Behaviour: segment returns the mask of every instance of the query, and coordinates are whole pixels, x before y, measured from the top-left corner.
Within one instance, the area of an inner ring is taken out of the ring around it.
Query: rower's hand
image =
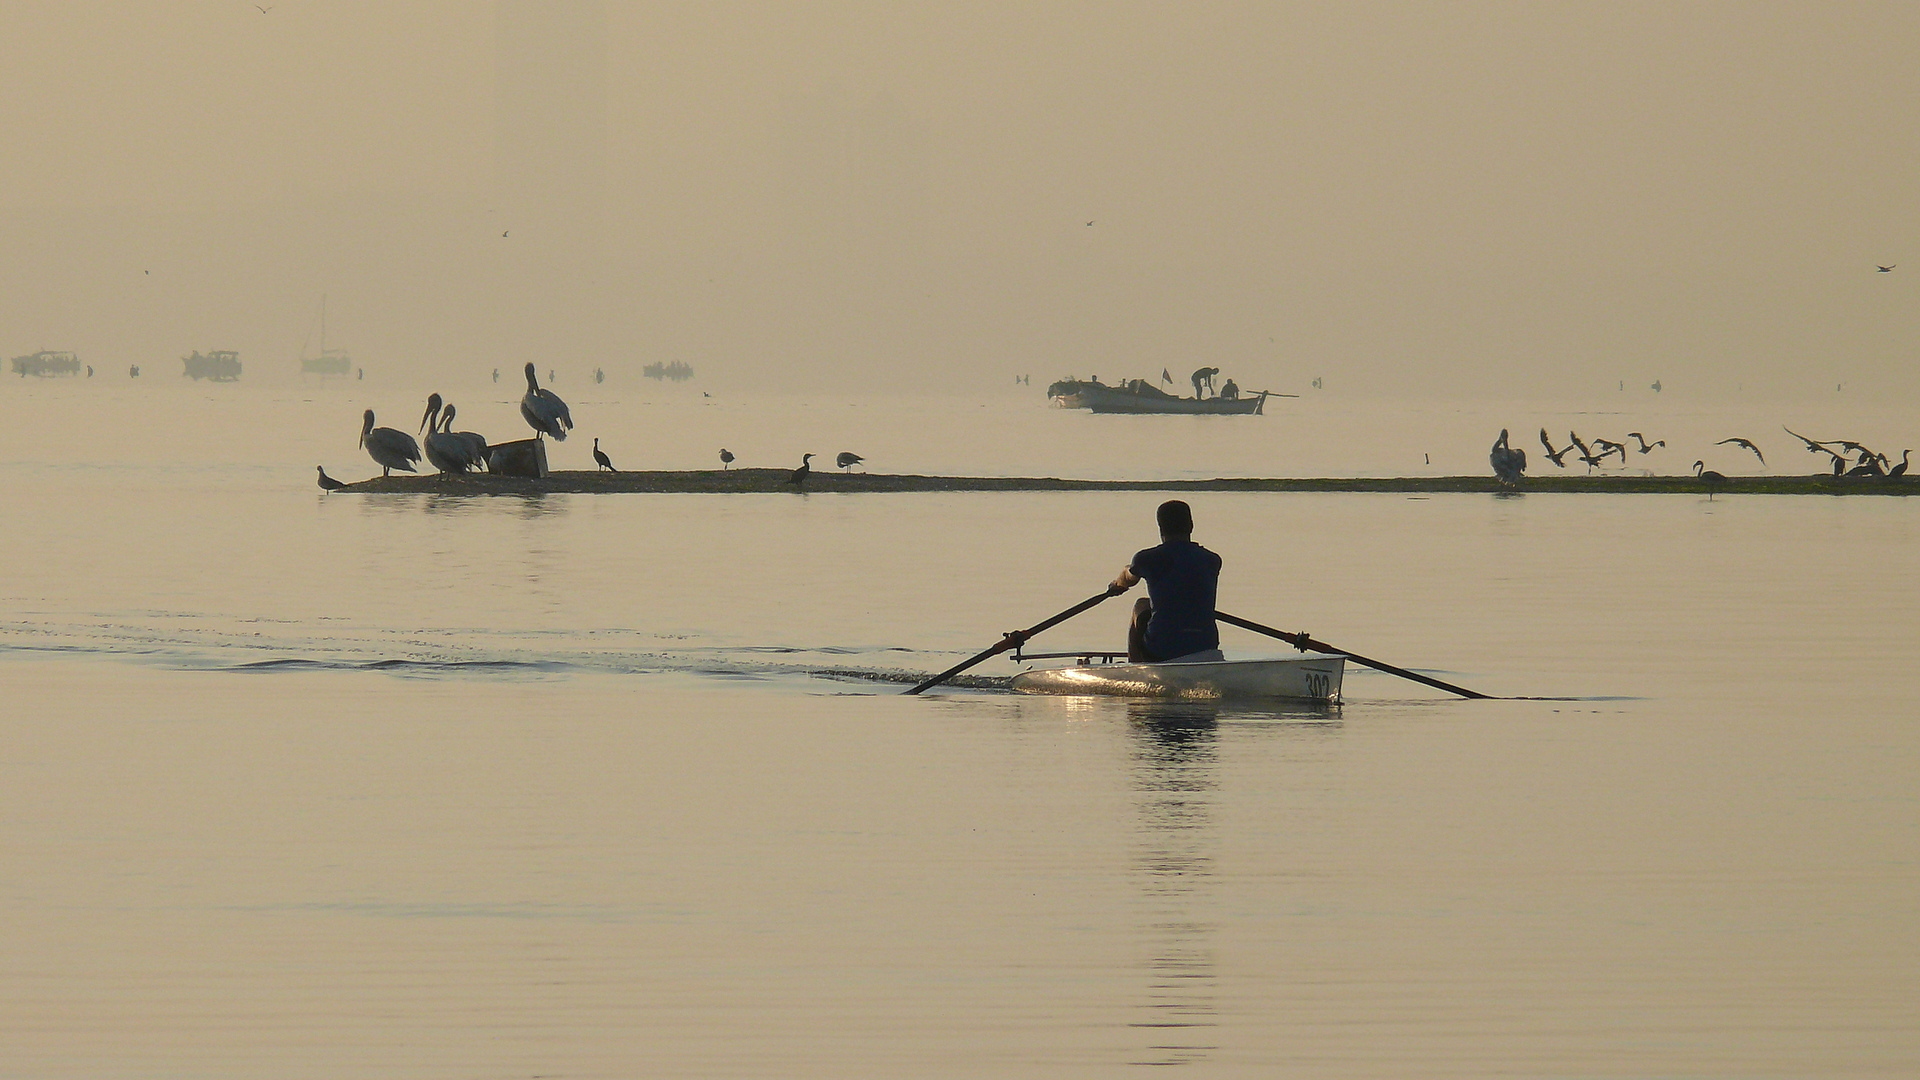
[[[1109,595],[1117,595],[1123,593],[1141,580],[1131,572],[1130,566],[1122,568],[1119,574],[1109,585]]]

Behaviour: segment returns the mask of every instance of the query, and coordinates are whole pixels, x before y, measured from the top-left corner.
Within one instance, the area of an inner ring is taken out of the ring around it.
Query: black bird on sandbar
[[[836,458],[836,465],[843,470],[847,469],[856,464],[863,463],[864,457],[851,452],[840,452]]]
[[[1706,484],[1709,492],[1710,501],[1713,500],[1714,493],[1719,487],[1727,482],[1727,477],[1715,470],[1704,470],[1704,462],[1697,460],[1694,466],[1697,478]]]
[[[604,469],[610,472],[617,472],[607,455],[599,448],[597,436],[594,441],[592,455],[597,464],[597,469]]]
[[[810,474],[810,458],[815,455],[809,454],[803,454],[803,464],[792,472],[785,482],[800,488]]]
[[[1545,428],[1543,427],[1539,434],[1540,441],[1547,451],[1546,458],[1557,467],[1565,468],[1563,459],[1565,455],[1572,452],[1574,448],[1571,446],[1557,450],[1553,447]]]
[[[1753,452],[1764,467],[1765,464],[1764,456],[1756,445],[1747,439],[1736,437],[1719,440],[1716,445],[1734,444]]]
[[[1862,452],[1856,465],[1846,471],[1845,476],[1882,476],[1886,473],[1877,456],[1867,452]]]
[[[326,474],[323,466],[316,466],[318,473],[318,486],[324,491],[333,491],[345,488],[347,484],[331,477]]]
[[[719,457],[723,464],[723,470],[727,469],[735,459],[735,455],[731,453],[729,449],[723,448],[719,452]]]
[[[1659,440],[1649,443],[1642,433],[1636,432],[1629,432],[1628,437],[1636,439],[1640,444],[1638,451],[1642,455],[1649,453],[1652,448],[1665,446],[1664,440]]]
[[[1888,472],[1888,476],[1893,477],[1903,477],[1907,472],[1909,463],[1908,458],[1912,451],[1909,449],[1903,451],[1903,457],[1901,463],[1892,467]]]

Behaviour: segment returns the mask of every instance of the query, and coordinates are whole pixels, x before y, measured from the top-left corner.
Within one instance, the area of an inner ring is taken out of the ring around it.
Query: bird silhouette
[[[528,361],[523,368],[528,388],[521,401],[520,408],[523,419],[536,430],[537,436],[550,435],[557,440],[565,440],[567,431],[574,427],[567,404],[551,391],[540,387],[537,382],[535,365]]]
[[[1497,478],[1501,483],[1509,486],[1516,485],[1523,476],[1526,465],[1525,450],[1509,447],[1509,431],[1504,428],[1491,448],[1489,457],[1490,463]]]
[[[836,458],[836,465],[844,470],[864,461],[863,456],[850,452],[840,452]]]
[[[592,455],[597,464],[597,469],[603,469],[610,472],[617,472],[610,459],[599,447],[598,437],[595,437]]]
[[[1897,264],[1889,265],[1880,265],[1876,264],[1878,273],[1889,273],[1897,267]]]
[[[735,459],[735,455],[731,453],[729,449],[723,448],[719,452],[719,457],[723,464],[723,470],[727,469]]]
[[[375,413],[369,408],[363,415],[363,426],[359,441],[375,462],[381,466],[385,478],[394,469],[409,472],[418,472],[413,465],[421,460],[421,451],[413,436],[399,430],[385,427],[375,428]]]
[[[1587,465],[1590,473],[1593,467],[1604,465],[1605,455],[1595,456],[1589,446],[1575,433],[1570,430],[1569,437],[1574,447],[1580,451],[1578,459]]]
[[[1911,453],[1911,449],[1903,450],[1903,457],[1901,463],[1892,467],[1888,472],[1888,476],[1893,477],[1902,477],[1908,472],[1908,458]]]
[[[1600,457],[1604,460],[1607,456],[1617,453],[1620,457],[1624,467],[1626,460],[1626,448],[1623,444],[1602,438],[1594,439],[1593,445],[1600,448]]]
[[[1716,490],[1727,482],[1727,477],[1715,470],[1704,470],[1704,462],[1697,460],[1694,466],[1696,477],[1707,485],[1710,501],[1712,501]]]
[[[1572,452],[1574,448],[1571,446],[1557,450],[1553,447],[1544,426],[1539,433],[1540,440],[1547,452],[1547,459],[1553,463],[1556,467],[1565,468],[1563,459],[1565,455]]]
[[[323,466],[316,466],[318,474],[318,486],[324,491],[333,491],[345,488],[347,484],[327,475]]]
[[[1640,444],[1638,452],[1644,455],[1653,448],[1666,446],[1664,440],[1659,440],[1649,443],[1641,432],[1629,432],[1628,437],[1636,439]]]
[[[1794,432],[1783,425],[1783,430],[1803,442],[1808,453],[1823,452],[1831,453],[1823,442],[1816,441]]]
[[[263,15],[274,9],[270,6],[263,6],[256,4],[254,5]]]
[[[1719,440],[1716,445],[1734,444],[1753,452],[1764,467],[1765,464],[1764,456],[1756,445],[1747,439],[1736,437]]]
[[[785,482],[799,487],[803,485],[810,473],[810,458],[815,455],[809,454],[803,454],[803,464],[792,472]]]

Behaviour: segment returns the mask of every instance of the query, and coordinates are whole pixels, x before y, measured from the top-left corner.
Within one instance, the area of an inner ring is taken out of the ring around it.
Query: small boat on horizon
[[[1169,394],[1144,380],[1134,380],[1118,385],[1069,379],[1053,383],[1048,388],[1049,400],[1060,408],[1084,408],[1096,413],[1119,414],[1263,415],[1265,400],[1271,396],[1290,396],[1261,391],[1252,394],[1203,398],[1184,398]]]

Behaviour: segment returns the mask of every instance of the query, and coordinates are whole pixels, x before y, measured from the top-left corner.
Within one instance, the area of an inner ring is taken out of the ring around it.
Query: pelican
[[[1714,493],[1720,485],[1724,485],[1727,481],[1727,477],[1715,470],[1704,470],[1704,462],[1697,460],[1694,465],[1697,478],[1707,485],[1711,502],[1713,499]]]
[[[472,448],[471,460],[473,468],[480,468],[486,465],[490,448],[485,438],[478,433],[469,431],[453,432],[452,428],[456,412],[455,405],[448,403],[443,416],[443,430],[449,432],[455,437],[465,440]]]
[[[438,394],[433,394],[429,400],[430,411],[427,424],[428,429],[424,442],[425,455],[428,461],[444,475],[466,472],[476,464],[473,445],[467,440],[444,429],[441,417],[441,402]],[[445,424],[450,425],[451,416],[447,416]]]
[[[421,460],[421,450],[413,436],[392,428],[375,428],[375,413],[369,408],[364,414],[359,444],[365,448],[373,460],[382,467],[384,478],[394,469],[412,473],[417,471],[413,465]]]
[[[1649,453],[1652,448],[1665,446],[1664,440],[1659,440],[1649,443],[1642,433],[1636,432],[1629,432],[1628,437],[1636,439],[1640,444],[1638,451],[1642,455]]]
[[[803,485],[805,480],[810,474],[810,458],[815,455],[809,454],[803,454],[803,465],[794,470],[785,482],[799,487]]]
[[[836,465],[844,470],[864,461],[863,456],[850,452],[840,452],[836,458]]]
[[[723,464],[723,470],[727,469],[736,458],[727,448],[722,448],[719,452],[719,457]]]
[[[564,441],[567,431],[574,426],[567,405],[551,391],[540,388],[537,381],[535,365],[528,361],[524,368],[528,389],[521,401],[521,414],[528,424],[536,430],[537,435],[551,435],[555,440]]]
[[[592,455],[597,464],[597,469],[604,469],[610,472],[617,472],[607,455],[599,448],[597,436],[594,441]]]
[[[1499,437],[1493,445],[1489,456],[1494,472],[1501,483],[1511,486],[1519,483],[1526,466],[1525,451],[1508,446],[1509,432],[1504,428]]]
[[[1907,473],[1908,467],[1908,458],[1911,453],[1911,449],[1903,450],[1903,457],[1901,463],[1892,467],[1888,474],[1889,477],[1902,477]]]
[[[1574,450],[1572,446],[1558,450],[1554,449],[1544,426],[1539,433],[1540,440],[1547,452],[1547,459],[1557,467],[1565,468],[1563,457]]]
[[[1716,445],[1734,444],[1753,452],[1764,467],[1765,464],[1764,456],[1756,445],[1744,438],[1735,437],[1721,440]]]
[[[326,474],[323,466],[316,466],[318,473],[318,486],[325,491],[333,491],[345,488],[347,484],[331,477]]]

